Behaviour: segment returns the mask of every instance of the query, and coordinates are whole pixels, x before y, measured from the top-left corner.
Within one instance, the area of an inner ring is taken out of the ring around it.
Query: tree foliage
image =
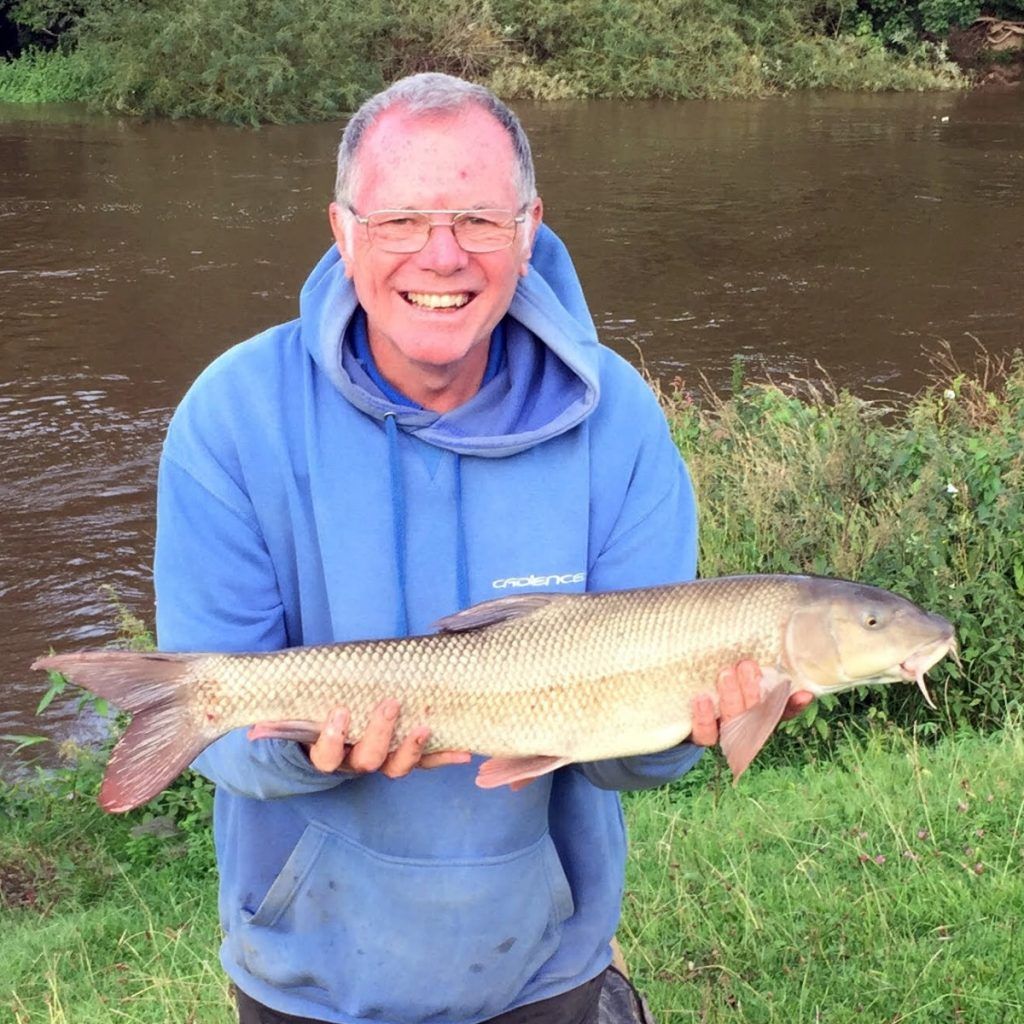
[[[641,5],[623,0],[269,0],[0,0],[0,41],[17,62],[0,64],[0,99],[86,98],[106,109],[131,113],[214,118],[243,123],[331,118],[349,110],[385,82],[418,70],[443,70],[487,83],[502,95],[547,98],[595,96],[608,98],[749,96],[803,88],[916,89],[957,84],[957,72],[934,47],[907,39],[939,23],[943,10],[962,17],[973,0],[922,0],[909,4],[875,0],[649,0]],[[899,55],[883,41],[903,45]]]

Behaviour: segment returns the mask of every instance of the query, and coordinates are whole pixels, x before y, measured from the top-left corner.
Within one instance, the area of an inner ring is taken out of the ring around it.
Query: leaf
[[[36,715],[41,715],[49,706],[57,695],[62,694],[68,684],[68,680],[60,673],[55,671],[51,671],[47,673],[50,684],[46,692],[43,696],[36,710]]]
[[[14,744],[14,748],[13,752],[17,753],[24,749],[47,741],[48,737],[40,735],[14,734],[0,734],[0,741]]]

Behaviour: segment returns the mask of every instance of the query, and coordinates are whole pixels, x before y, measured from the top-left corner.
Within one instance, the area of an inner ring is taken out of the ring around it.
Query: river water
[[[603,341],[662,376],[726,388],[734,356],[774,374],[822,375],[867,395],[879,387],[911,392],[921,385],[925,350],[944,342],[968,360],[981,344],[996,354],[1023,345],[1024,91],[997,93],[859,96],[808,95],[754,102],[517,104],[532,139],[548,219],[573,251]],[[325,215],[340,124],[239,129],[201,123],[145,122],[89,115],[76,108],[0,106],[0,733],[38,733],[89,741],[101,726],[66,709],[33,717],[44,682],[27,672],[31,658],[48,649],[100,645],[113,636],[116,616],[105,588],[111,586],[129,610],[150,621],[155,465],[163,430],[175,404],[202,366],[234,342],[295,314],[297,293],[308,270],[331,241]],[[14,764],[8,747],[0,743],[0,773]]]

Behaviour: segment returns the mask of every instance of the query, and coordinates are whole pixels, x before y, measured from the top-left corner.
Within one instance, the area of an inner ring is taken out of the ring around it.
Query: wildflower
[[[885,863],[886,859],[884,855],[879,854],[875,856],[874,861],[876,864],[880,865]]]
[[[945,490],[947,494],[954,495],[959,494],[959,489],[951,482],[947,482]]]
[[[951,389],[946,389],[943,394],[943,397],[948,400],[954,400],[956,397],[955,391]]]
[[[929,837],[929,833],[927,829],[922,828],[917,831],[917,836],[919,840],[927,840]]]

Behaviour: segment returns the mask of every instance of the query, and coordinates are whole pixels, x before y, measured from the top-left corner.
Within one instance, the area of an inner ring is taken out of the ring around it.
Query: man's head
[[[424,402],[423,394],[414,393],[421,382],[434,389],[455,388],[444,402],[449,407],[467,399],[482,378],[491,331],[508,309],[519,276],[526,273],[532,242],[543,211],[536,194],[530,147],[516,117],[486,89],[448,76],[431,74],[404,79],[366,103],[347,126],[339,151],[336,201],[330,207],[332,230],[368,320],[371,346],[382,374],[412,397]],[[393,241],[411,218],[421,222],[416,240]]]
[[[351,203],[357,164],[357,153],[364,137],[382,115],[393,107],[400,106],[412,116],[439,117],[459,113],[469,106],[477,106],[490,113],[508,134],[515,156],[516,186],[521,206],[536,197],[535,174],[530,143],[517,116],[487,88],[446,74],[422,73],[401,79],[366,101],[347,123],[338,150],[334,201],[342,205]]]

